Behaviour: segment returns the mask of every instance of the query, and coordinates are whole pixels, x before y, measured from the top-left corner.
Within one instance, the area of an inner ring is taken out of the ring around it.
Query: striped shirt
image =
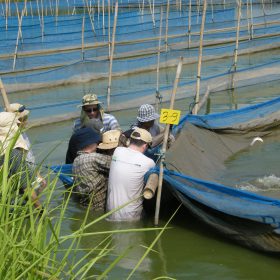
[[[102,120],[103,124],[103,128],[101,129],[101,133],[103,133],[110,130],[120,129],[120,126],[117,120],[114,116],[110,114],[104,113],[103,116]],[[80,128],[82,127],[81,119],[80,118],[75,120],[73,128],[73,132],[74,132]]]
[[[80,151],[74,161],[73,166],[73,171],[75,183],[76,186],[74,190],[79,200],[82,205],[88,205],[92,198],[92,208],[95,210],[105,210],[106,197],[107,193],[109,170],[111,162],[111,156],[105,155],[98,153],[85,153]]]

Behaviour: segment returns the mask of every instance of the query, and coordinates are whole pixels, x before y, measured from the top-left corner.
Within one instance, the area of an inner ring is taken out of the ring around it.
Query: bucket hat
[[[132,133],[131,132],[130,138],[138,140],[140,140],[144,141],[144,142],[149,144],[152,143],[152,137],[151,135],[147,130],[136,127]]]
[[[29,115],[30,111],[26,109],[27,108],[23,105],[19,103],[12,103],[11,105],[10,103],[10,108],[11,112],[15,113],[19,119],[23,118]]]
[[[84,95],[82,100],[82,104],[77,107],[82,107],[88,105],[97,105],[103,103],[99,101],[98,102],[98,98],[97,95],[93,94],[88,94]]]
[[[19,129],[18,125],[19,121],[17,118],[16,114],[15,114],[11,112],[1,112],[0,115],[0,153],[2,156],[5,152],[10,143],[16,135]],[[15,142],[14,148],[21,148],[27,151],[29,150],[26,142],[21,134],[20,134],[17,139],[16,144]]]
[[[92,144],[98,144],[101,140],[101,138],[100,134],[95,131],[91,128],[87,127],[83,128],[81,128],[76,131],[72,136],[72,144],[76,146],[78,151],[79,151]]]
[[[150,121],[155,120],[158,118],[159,118],[159,113],[158,115],[155,111],[155,109],[152,105],[148,104],[144,104],[143,106],[142,104],[138,110],[138,114],[137,119],[139,122],[146,122]]]
[[[110,130],[108,131],[103,133],[102,138],[102,144],[101,142],[98,146],[99,149],[112,149],[117,147],[119,143],[119,139],[121,134],[121,131],[119,130]]]

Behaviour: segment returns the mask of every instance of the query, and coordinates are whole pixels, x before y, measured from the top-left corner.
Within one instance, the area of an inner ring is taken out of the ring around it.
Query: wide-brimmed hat
[[[72,136],[72,143],[77,147],[78,151],[83,149],[88,146],[92,144],[97,144],[101,141],[101,137],[100,134],[95,131],[92,128],[86,127],[85,128],[81,128],[76,131]]]
[[[143,106],[142,104],[138,110],[138,114],[137,119],[139,122],[147,122],[158,119],[160,115],[155,112],[155,108],[152,105],[148,104],[144,104]]]
[[[98,146],[98,149],[112,149],[117,147],[119,143],[119,139],[121,134],[121,131],[119,130],[109,130],[111,131],[104,132],[102,136],[102,144],[101,142]]]
[[[0,115],[0,152],[2,156],[5,152],[10,143],[14,138],[17,134],[19,129],[18,125],[19,121],[16,114],[11,112],[1,112]],[[28,151],[28,147],[26,142],[23,138],[22,135],[19,135],[16,142],[14,146],[14,148],[21,148],[27,151]]]
[[[148,144],[152,143],[152,137],[151,135],[147,130],[136,127],[132,133],[131,132],[130,138],[138,140],[141,140]]]
[[[11,105],[10,103],[10,108],[11,112],[15,113],[19,119],[21,119],[29,115],[30,111],[26,109],[27,108],[23,105],[18,103],[12,103]]]
[[[97,105],[103,103],[99,101],[98,102],[98,98],[97,95],[93,94],[88,94],[84,95],[84,96],[82,100],[82,104],[78,105],[78,107],[82,107],[88,105]]]

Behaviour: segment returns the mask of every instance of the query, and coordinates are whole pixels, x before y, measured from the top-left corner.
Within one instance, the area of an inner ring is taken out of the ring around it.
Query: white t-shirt
[[[110,168],[107,201],[107,211],[117,208],[130,201],[140,196],[140,198],[130,203],[123,208],[110,215],[109,220],[121,221],[140,220],[143,208],[142,204],[143,200],[141,196],[144,185],[144,176],[147,171],[155,166],[154,161],[141,153],[130,148],[122,147],[118,147],[114,152]]]

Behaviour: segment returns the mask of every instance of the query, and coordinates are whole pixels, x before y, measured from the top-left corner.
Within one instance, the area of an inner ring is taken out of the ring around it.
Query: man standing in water
[[[107,211],[117,208],[127,203],[130,203],[123,208],[111,214],[108,220],[119,221],[126,221],[139,220],[142,215],[143,205],[142,207],[143,200],[141,196],[144,185],[144,176],[147,171],[155,166],[155,164],[153,160],[145,156],[144,153],[148,147],[152,142],[152,136],[146,129],[136,128],[131,134],[129,147],[118,147],[113,154],[112,161],[110,168],[107,202]]]
[[[106,199],[108,183],[109,170],[113,152],[118,145],[121,132],[118,130],[113,130],[103,133],[102,138],[102,142],[98,145],[101,139],[100,134],[94,131],[90,128],[81,128],[74,135],[76,140],[79,144],[79,150],[78,155],[75,159],[73,165],[73,172],[75,176],[75,184],[74,191],[79,200],[82,205],[87,206],[91,201],[93,210],[105,210]],[[95,152],[97,148],[99,152]]]
[[[73,130],[74,132],[80,128],[84,127],[86,123],[89,119],[95,119],[98,121],[100,121],[103,127],[100,132],[102,133],[111,130],[120,129],[120,126],[117,120],[113,115],[105,113],[102,107],[100,102],[95,94],[88,94],[83,97],[82,102],[82,104],[78,106],[82,108],[80,118],[75,120]]]

